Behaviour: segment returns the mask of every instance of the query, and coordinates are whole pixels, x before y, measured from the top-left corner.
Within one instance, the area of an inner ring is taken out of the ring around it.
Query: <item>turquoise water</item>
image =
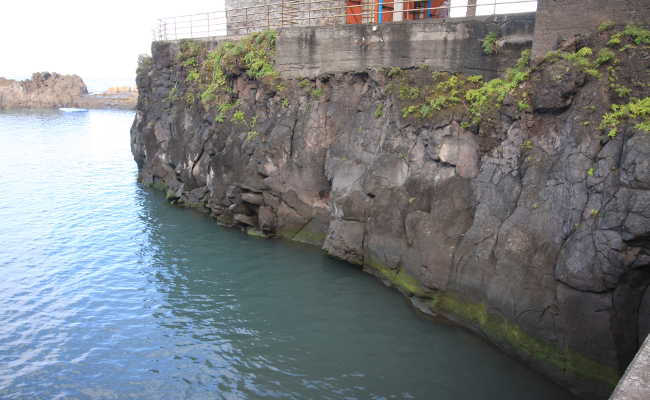
[[[289,243],[256,239],[233,230],[223,229],[202,215],[168,205],[161,194],[138,186],[128,143],[132,112],[93,111],[86,113],[0,113],[0,274],[0,398],[5,399],[399,399],[569,399],[567,393],[464,330],[422,318],[396,292],[349,265],[324,256],[319,250]]]

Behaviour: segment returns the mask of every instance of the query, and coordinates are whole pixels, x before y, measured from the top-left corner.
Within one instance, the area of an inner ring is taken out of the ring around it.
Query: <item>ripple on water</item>
[[[195,399],[243,399],[247,398],[314,399],[492,399],[569,399],[566,393],[463,330],[419,318],[398,295],[356,269],[323,256],[317,250],[281,242],[256,240],[234,231],[221,229],[205,217],[167,205],[161,196],[136,185],[136,169],[130,154],[128,131],[134,115],[130,112],[92,111],[87,113],[0,113],[0,159],[4,160],[0,178],[0,244],[0,381],[0,398]]]

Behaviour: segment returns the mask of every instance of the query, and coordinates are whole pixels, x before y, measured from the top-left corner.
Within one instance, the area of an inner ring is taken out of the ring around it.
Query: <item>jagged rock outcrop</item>
[[[136,91],[109,92],[100,94],[89,94],[86,85],[78,75],[61,75],[56,73],[42,72],[33,74],[30,80],[18,81],[0,78],[0,109],[43,109],[65,107],[74,107],[100,109],[135,109],[138,95]]]
[[[0,109],[33,108],[77,107],[80,97],[88,93],[86,86],[81,78],[75,75],[62,75],[55,73],[43,72],[33,74],[31,79],[23,81],[17,81],[0,78]]]
[[[421,310],[446,316],[474,330],[587,399],[606,398],[648,331],[650,292],[650,134],[626,119],[609,138],[599,125],[612,104],[648,96],[648,46],[616,53],[617,60],[601,60],[587,68],[575,58],[594,60],[590,51],[576,52],[585,42],[543,62],[518,81],[519,101],[510,92],[499,104],[479,103],[483,107],[495,106],[476,124],[466,123],[471,117],[447,91],[449,105],[428,102],[415,107],[412,99],[426,87],[438,89],[429,70],[354,72],[322,76],[314,80],[271,82],[249,78],[242,70],[229,76],[229,96],[237,97],[238,114],[227,114],[230,106],[213,108],[192,93],[191,62],[183,62],[181,45],[155,42],[152,61],[141,66],[137,77],[140,97],[132,133],[132,149],[143,183],[164,188],[170,201],[204,211],[224,225],[241,227],[247,231],[314,244],[333,255],[356,264],[400,289]],[[610,37],[602,32],[591,45],[596,48]],[[614,89],[611,82],[627,88],[628,94]]]

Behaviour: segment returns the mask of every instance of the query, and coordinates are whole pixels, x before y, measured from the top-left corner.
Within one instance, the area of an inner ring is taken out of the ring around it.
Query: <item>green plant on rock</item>
[[[228,113],[233,109],[237,108],[240,104],[240,100],[238,100],[232,103],[223,103],[218,106],[218,113],[215,119],[216,122],[221,123],[225,122]]]
[[[596,60],[595,59],[595,63],[599,66],[610,62],[617,59],[615,54],[612,50],[605,48],[603,48],[599,50]]]
[[[303,89],[311,85],[311,83],[308,79],[304,79],[299,82],[299,87],[303,88]]]
[[[532,141],[530,140],[526,140],[521,144],[521,148],[525,150],[532,150],[534,147],[534,145]]]
[[[248,132],[247,133],[247,137],[246,135],[245,141],[250,141],[258,137],[259,135],[258,131],[252,130]]]
[[[412,100],[415,99],[420,96],[420,91],[417,87],[405,86],[401,86],[399,90],[399,98],[403,100],[407,100],[408,99]]]
[[[490,32],[481,42],[483,51],[485,54],[490,55],[495,54],[497,51],[497,46],[498,34],[495,32]]]
[[[310,91],[310,96],[317,99],[321,97],[323,94],[323,89],[321,88],[315,88]]]
[[[433,86],[419,87],[410,86],[404,78],[396,96],[404,102],[401,109],[403,118],[431,118],[435,112],[454,107],[460,107],[459,111],[464,109],[469,115],[469,121],[462,122],[464,127],[469,127],[488,119],[503,103],[506,97],[517,92],[516,100],[519,100],[519,110],[529,109],[527,94],[518,90],[522,83],[528,80],[530,73],[530,51],[524,51],[514,67],[508,69],[504,77],[484,82],[482,77],[477,75],[466,77],[460,74],[452,74],[441,72],[432,72]]]
[[[244,124],[246,123],[246,120],[245,115],[243,111],[237,110],[239,111],[234,112],[231,118],[231,122],[235,123]]]
[[[144,54],[142,54],[138,56],[137,68],[138,74],[142,74],[144,70],[145,71],[150,69],[152,64],[153,64],[153,60],[151,56]]]
[[[626,26],[623,30],[612,35],[607,45],[614,47],[623,43],[624,39],[628,39],[637,45],[650,45],[650,30],[645,29],[633,24],[631,24]]]
[[[195,70],[191,70],[188,74],[186,78],[186,81],[189,83],[198,82],[201,78],[199,71]]]
[[[192,105],[195,103],[196,99],[195,94],[191,92],[187,92],[185,95],[185,101],[188,106]]]
[[[628,104],[615,104],[611,106],[611,111],[603,116],[601,121],[600,128],[606,130],[609,137],[616,137],[619,131],[621,124],[625,121],[633,121],[637,123],[633,126],[639,130],[650,133],[650,96],[642,99],[633,98]]]
[[[178,88],[175,86],[170,89],[170,90],[167,97],[167,101],[171,103],[175,102],[178,98]]]
[[[603,32],[611,30],[615,25],[614,22],[608,20],[603,22],[598,26],[598,30],[599,32]]]
[[[389,69],[387,73],[386,72],[387,77],[392,78],[401,76],[403,71],[402,68],[398,67],[393,67]]]
[[[610,88],[620,97],[627,97],[631,94],[632,90],[629,88],[623,85],[616,83],[612,83],[611,85],[610,83]]]
[[[178,57],[179,63],[185,72],[188,92],[192,92],[193,98],[200,98],[202,104],[208,109],[219,107],[219,102],[232,96],[233,90],[230,83],[231,78],[244,74],[253,79],[261,80],[270,77],[274,80],[277,74],[273,67],[277,34],[273,31],[266,31],[249,35],[238,41],[225,41],[220,43],[216,49],[209,51],[203,42],[188,40],[181,41]],[[215,117],[216,121],[223,122],[226,118],[224,110],[219,110],[219,114]]]
[[[598,78],[600,77],[600,73],[597,69],[599,65],[595,60],[592,60],[593,52],[591,48],[587,47],[583,47],[577,51],[573,53],[567,52],[558,52],[559,56],[570,63],[576,68],[593,77]]]
[[[530,111],[531,109],[531,105],[524,101],[518,101],[517,105],[517,109],[520,111]]]
[[[377,119],[378,119],[384,116],[383,108],[383,104],[378,104],[375,109],[374,113],[374,117]]]

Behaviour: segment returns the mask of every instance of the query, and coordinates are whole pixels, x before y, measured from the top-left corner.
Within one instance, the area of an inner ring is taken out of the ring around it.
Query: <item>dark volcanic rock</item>
[[[313,81],[284,81],[284,92],[240,74],[231,81],[248,121],[255,117],[255,130],[231,120],[215,123],[216,111],[206,110],[199,101],[171,100],[173,93],[184,93],[186,73],[177,61],[177,44],[155,43],[153,61],[138,72],[140,99],[132,133],[132,150],[144,184],[163,185],[176,202],[202,208],[224,225],[247,228],[320,246],[330,254],[358,265],[399,288],[423,310],[446,316],[474,330],[586,398],[606,398],[650,326],[648,293],[650,260],[650,135],[627,124],[615,138],[607,139],[597,127],[601,116],[609,110],[607,79],[593,79],[562,64],[533,72],[527,87],[533,111],[517,112],[508,106],[491,122],[471,132],[460,127],[463,116],[443,112],[423,121],[403,120],[399,101],[389,93],[387,75],[376,72],[329,75]],[[646,85],[637,96],[649,96]],[[642,63],[643,57],[629,62]]]

